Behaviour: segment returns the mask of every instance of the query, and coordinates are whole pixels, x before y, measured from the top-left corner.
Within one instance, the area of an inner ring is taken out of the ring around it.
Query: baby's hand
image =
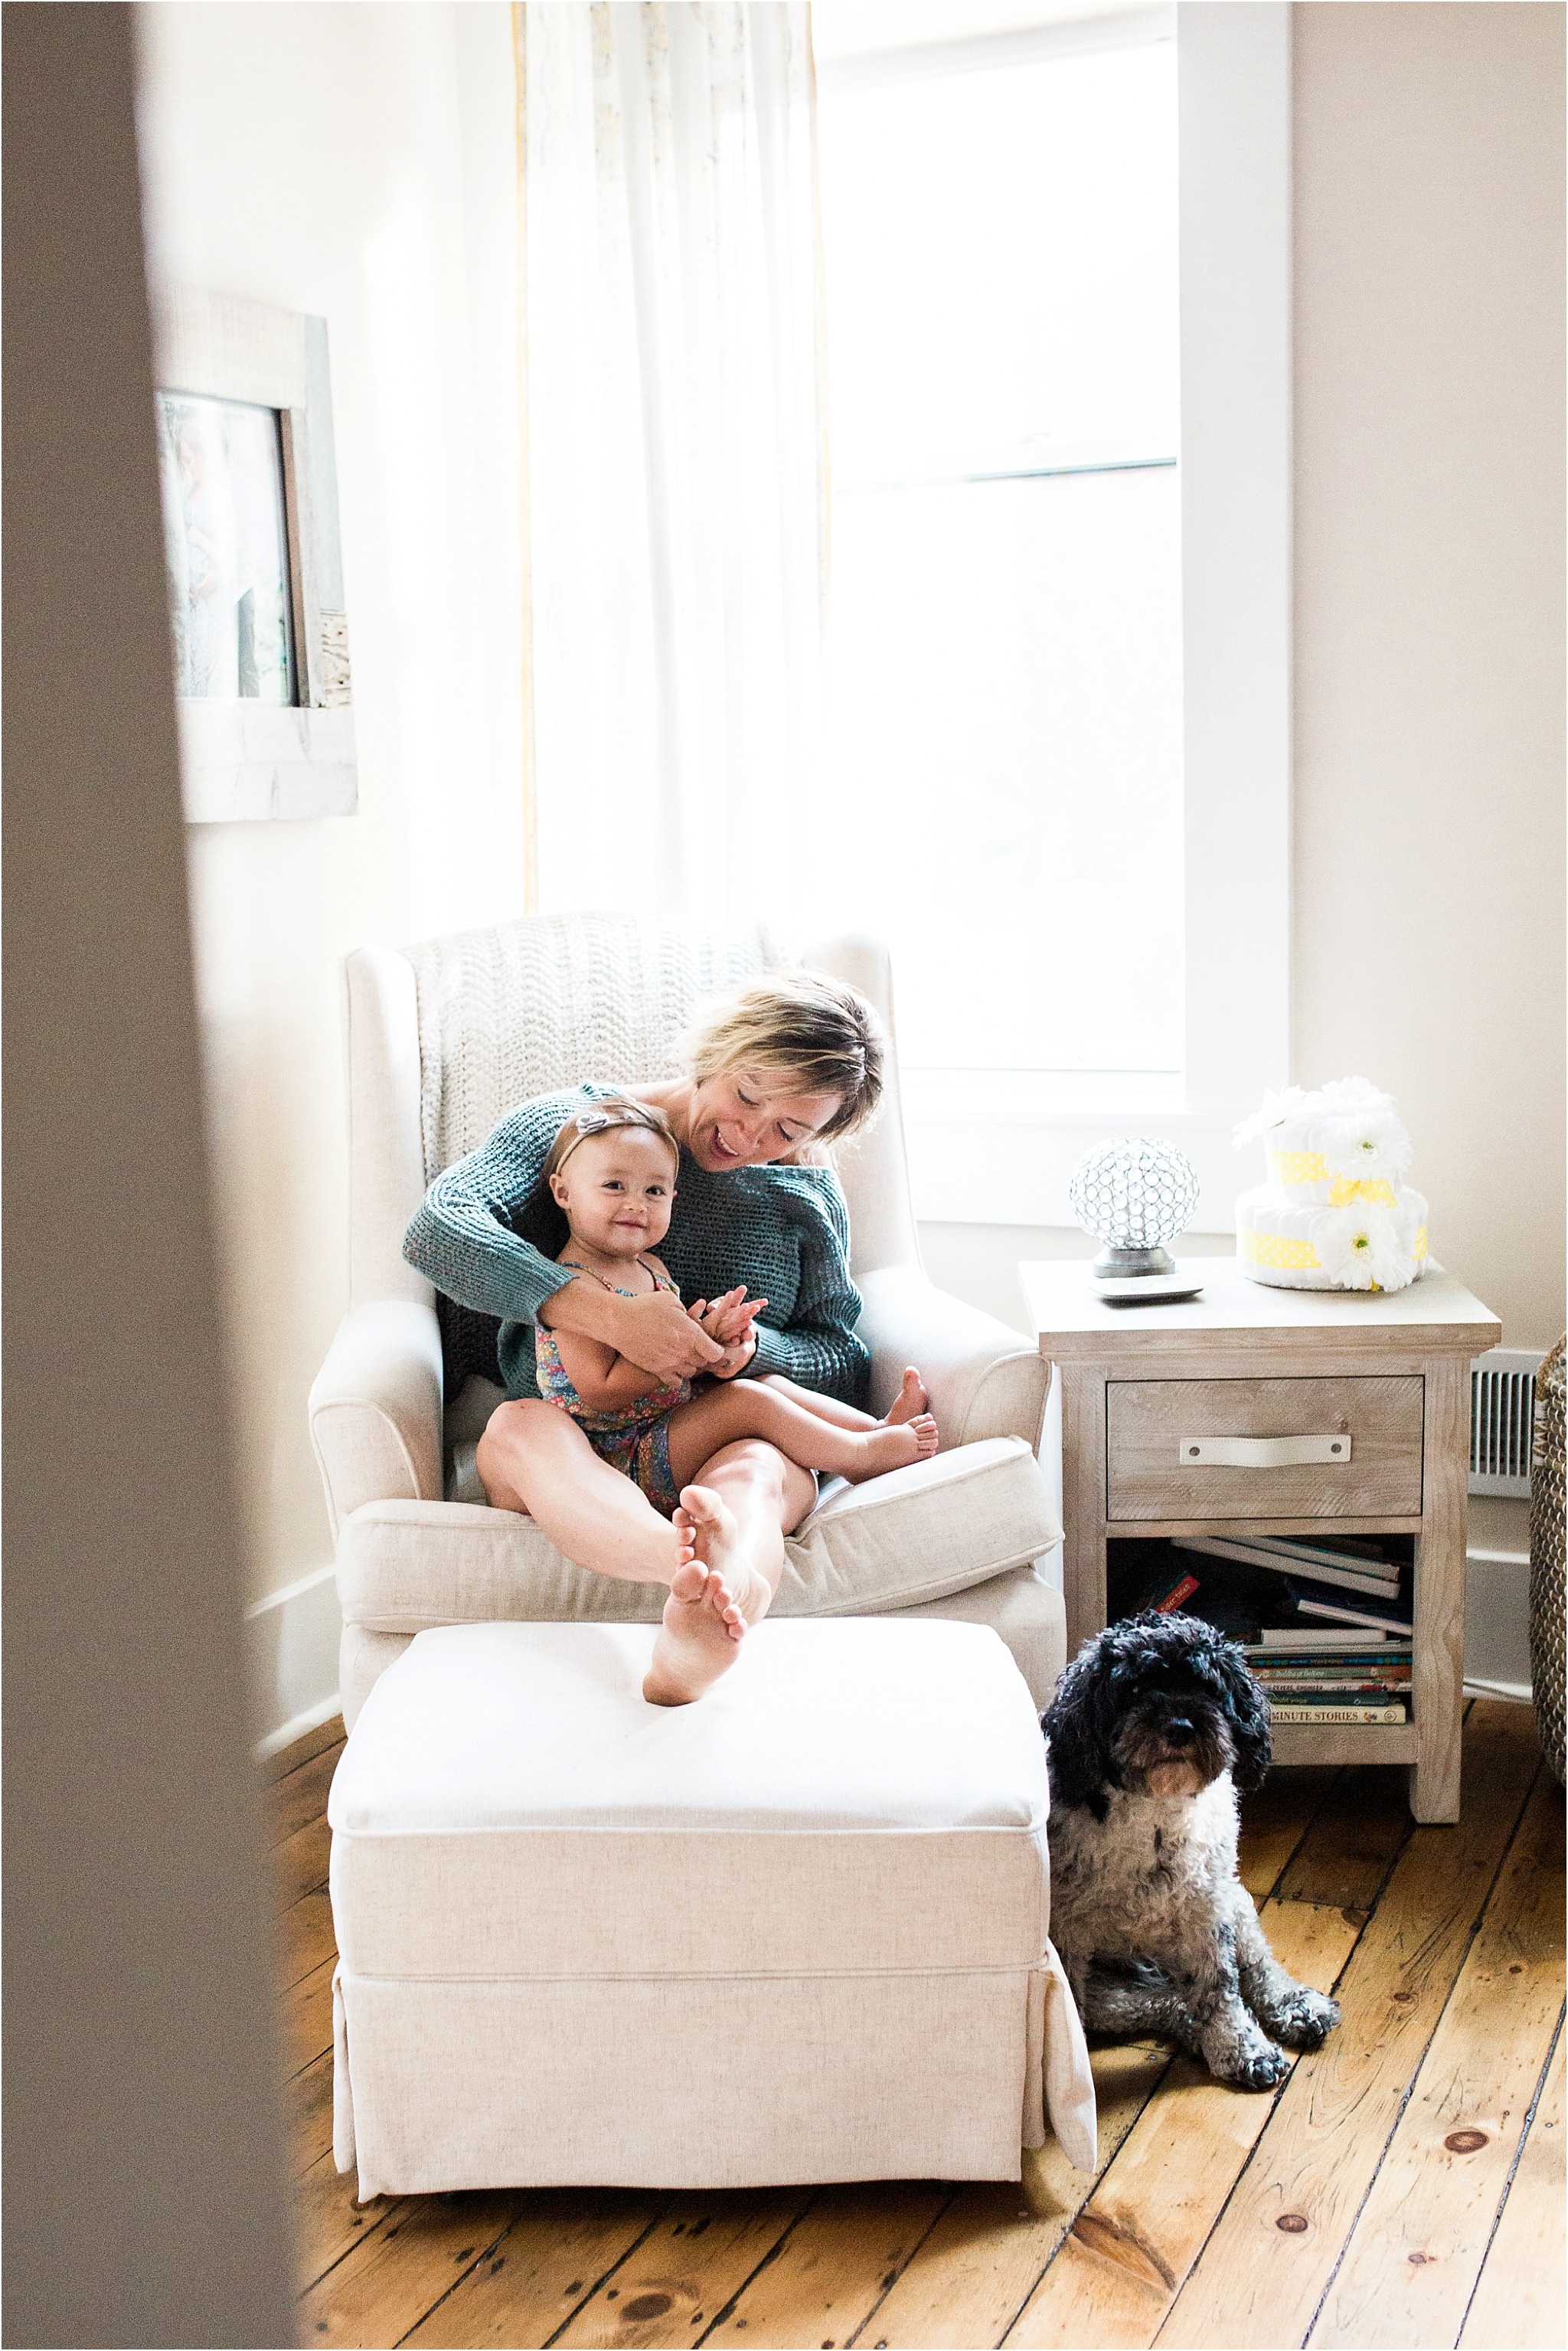
[[[725,1348],[724,1355],[706,1367],[711,1375],[723,1379],[734,1378],[751,1360],[757,1350],[755,1321],[768,1301],[764,1299],[747,1300],[740,1284],[715,1301],[696,1301],[688,1311],[707,1336]]]
[[[709,1367],[711,1376],[725,1380],[733,1379],[742,1371],[755,1354],[758,1342],[755,1330],[749,1322],[743,1336],[727,1346],[719,1360]]]
[[[726,1346],[744,1341],[756,1318],[767,1302],[765,1299],[747,1300],[743,1284],[737,1286],[714,1301],[697,1301],[688,1311],[710,1338]]]

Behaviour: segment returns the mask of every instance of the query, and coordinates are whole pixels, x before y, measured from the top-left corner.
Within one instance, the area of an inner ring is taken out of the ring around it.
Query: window
[[[1093,52],[984,63],[994,43],[957,43],[916,75],[894,58],[822,79],[820,130],[833,507],[825,783],[849,840],[843,909],[888,937],[900,983],[901,1056],[912,1071],[980,1072],[1040,1100],[1089,1091],[1110,1075],[1140,1095],[1174,1102],[1182,1067],[1180,544],[1176,45],[1168,38]]]
[[[1290,10],[1274,0],[1239,6],[1185,5],[940,42],[924,9],[925,50],[821,60],[820,109],[833,503],[828,730],[819,835],[840,844],[821,903],[834,922],[883,932],[894,950],[906,1117],[918,1211],[927,1218],[1070,1224],[1065,1181],[1081,1151],[1106,1132],[1136,1130],[1178,1141],[1199,1168],[1199,1229],[1226,1230],[1238,1179],[1229,1127],[1289,1072],[1290,424]],[[961,10],[939,28],[968,34]]]

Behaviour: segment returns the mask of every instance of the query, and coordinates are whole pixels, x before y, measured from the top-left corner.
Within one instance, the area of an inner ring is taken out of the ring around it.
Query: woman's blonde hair
[[[685,1062],[697,1081],[741,1070],[793,1078],[800,1093],[839,1095],[839,1108],[817,1133],[819,1142],[847,1134],[867,1123],[877,1107],[883,1082],[884,1040],[881,1024],[872,1006],[852,987],[815,972],[796,971],[769,974],[734,991],[701,1013],[684,1040]]]

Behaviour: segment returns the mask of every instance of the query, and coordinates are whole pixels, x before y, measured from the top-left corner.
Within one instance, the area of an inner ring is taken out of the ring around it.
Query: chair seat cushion
[[[941,1598],[1042,1556],[1061,1537],[1040,1464],[1019,1438],[997,1438],[959,1447],[857,1486],[834,1485],[786,1545],[786,1565],[773,1616],[859,1615]],[[477,1622],[651,1622],[660,1614],[665,1595],[663,1586],[623,1583],[580,1569],[563,1558],[533,1520],[517,1513],[444,1502],[384,1501],[365,1504],[344,1521],[339,1545],[339,1596],[346,1624],[392,1635]]]
[[[996,1634],[973,1625],[850,1619],[830,1624],[766,1623],[747,1636],[735,1667],[695,1706],[659,1709],[641,1697],[654,1629],[632,1625],[465,1625],[423,1634],[375,1685],[331,1786],[332,1892],[343,1966],[355,1976],[437,1978],[898,1970],[1038,1969],[1050,1927],[1045,1750],[1029,1690]]]

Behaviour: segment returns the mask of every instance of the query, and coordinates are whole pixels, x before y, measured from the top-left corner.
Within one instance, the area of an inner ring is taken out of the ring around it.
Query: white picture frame
[[[327,328],[323,319],[249,300],[171,287],[155,302],[157,370],[175,632],[177,692],[184,818],[196,823],[346,816],[357,812],[358,789],[350,673],[339,528]],[[183,396],[186,403],[235,402],[276,414],[281,479],[281,559],[286,552],[286,657],[275,644],[262,690],[255,689],[255,663],[241,662],[234,692],[188,690],[193,672],[183,628],[174,557],[188,522],[169,474],[167,422]]]

